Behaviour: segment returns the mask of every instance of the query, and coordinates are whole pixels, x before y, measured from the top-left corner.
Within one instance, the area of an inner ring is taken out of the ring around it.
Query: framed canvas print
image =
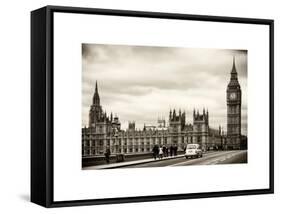
[[[183,199],[273,193],[274,187],[273,164],[273,117],[273,20],[132,11],[48,6],[31,12],[31,201],[46,207],[51,207],[116,203]]]

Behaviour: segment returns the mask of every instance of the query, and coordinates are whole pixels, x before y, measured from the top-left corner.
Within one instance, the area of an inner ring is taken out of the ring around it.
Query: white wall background
[[[18,212],[33,213],[106,213],[110,212],[119,213],[169,213],[173,212],[222,213],[239,213],[268,212],[277,213],[281,209],[279,201],[281,200],[280,172],[280,158],[279,153],[281,148],[279,143],[281,135],[278,131],[281,127],[280,120],[280,91],[281,87],[278,83],[281,79],[281,75],[278,71],[280,67],[281,48],[280,44],[281,24],[280,6],[277,1],[272,0],[262,1],[251,1],[241,0],[231,1],[215,0],[211,1],[205,0],[172,0],[168,1],[152,0],[131,1],[127,0],[99,0],[93,1],[89,0],[73,1],[29,0],[23,1],[17,0],[1,1],[0,38],[0,95],[1,99],[0,122],[0,140],[1,144],[0,157],[0,207],[1,213],[14,213]],[[228,16],[264,18],[275,19],[275,128],[275,182],[275,195],[265,195],[187,200],[115,205],[106,205],[83,207],[51,209],[45,209],[29,202],[30,176],[30,84],[30,11],[45,5],[58,5],[136,10],[157,11],[179,13]]]

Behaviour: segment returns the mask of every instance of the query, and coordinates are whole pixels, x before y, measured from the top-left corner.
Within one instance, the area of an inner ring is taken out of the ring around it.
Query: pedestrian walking
[[[163,148],[161,146],[159,149],[159,159],[162,159],[163,157]]]
[[[167,148],[164,144],[163,149],[163,157],[166,157],[166,152]]]
[[[170,148],[166,147],[166,157],[170,156],[169,155],[169,149]]]
[[[158,156],[159,154],[159,149],[158,145],[154,145],[153,150],[152,148],[153,156],[153,157],[155,161]]]
[[[174,156],[177,156],[177,152],[178,148],[176,144],[174,146]]]
[[[173,153],[174,148],[173,150],[173,145],[171,145],[170,148],[170,155],[172,158],[174,151]]]
[[[186,146],[184,146],[184,150],[183,148],[184,154],[186,151]]]
[[[110,157],[111,153],[109,147],[107,146],[106,148],[106,152],[104,153],[106,162],[108,165],[110,162]]]

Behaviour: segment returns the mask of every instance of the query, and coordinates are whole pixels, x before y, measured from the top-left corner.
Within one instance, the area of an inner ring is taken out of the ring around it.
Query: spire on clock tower
[[[233,63],[231,73],[231,79],[237,79],[237,74],[235,62],[235,56],[233,56]]]
[[[235,60],[235,56],[233,56],[233,61],[232,68],[230,74],[231,74],[230,81],[228,85],[228,88],[240,88],[240,85],[238,79],[238,74],[236,68]]]

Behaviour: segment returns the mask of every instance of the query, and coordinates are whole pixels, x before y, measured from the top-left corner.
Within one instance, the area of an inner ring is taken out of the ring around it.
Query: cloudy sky
[[[201,49],[168,47],[132,46],[120,45],[86,44],[82,44],[82,126],[88,125],[88,115],[95,87],[95,82],[97,79],[102,108],[108,113],[118,114],[123,129],[127,129],[128,121],[135,121],[137,128],[143,128],[143,124],[156,125],[157,118],[161,117],[168,118],[170,109],[186,111],[187,118],[186,119],[188,123],[192,123],[192,113],[194,108],[202,112],[203,108],[209,109],[209,123],[211,127],[216,128],[220,125],[226,130],[226,88],[230,78],[230,73],[232,66],[233,56],[235,56],[238,76],[242,91],[242,133],[247,135],[247,51],[239,50],[211,49]]]

